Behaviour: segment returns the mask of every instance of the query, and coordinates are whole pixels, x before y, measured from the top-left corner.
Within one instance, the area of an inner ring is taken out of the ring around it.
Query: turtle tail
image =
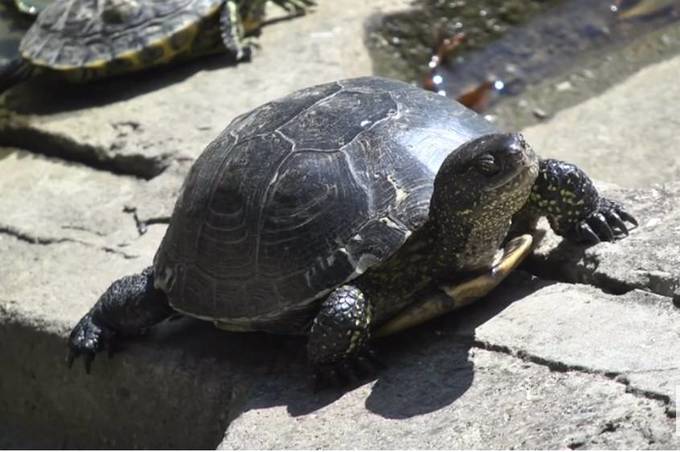
[[[15,85],[27,80],[33,75],[34,70],[32,65],[22,58],[16,58],[3,65],[0,65],[0,94],[4,93],[7,90]]]

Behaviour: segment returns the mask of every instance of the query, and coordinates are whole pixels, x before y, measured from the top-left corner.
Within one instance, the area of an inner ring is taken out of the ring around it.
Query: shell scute
[[[20,44],[20,51],[24,58],[37,65],[59,70],[83,69],[105,65],[121,57],[130,58],[131,54],[138,55],[142,50],[165,41],[172,42],[171,48],[176,54],[187,49],[195,36],[199,22],[209,16],[216,13],[223,3],[223,0],[74,0],[53,1],[43,10]],[[136,65],[148,65],[164,59],[151,58],[147,56],[139,59]]]
[[[427,222],[434,177],[443,160],[461,144],[494,129],[473,113],[445,98],[397,81],[368,77],[315,86],[268,103],[236,118],[196,161],[186,181],[167,232],[154,261],[157,280],[175,308],[216,320],[222,326],[235,329],[260,329],[277,332],[298,328],[320,297],[392,256],[415,230]],[[198,273],[202,275],[199,283],[187,281]],[[197,296],[213,297],[198,301]]]

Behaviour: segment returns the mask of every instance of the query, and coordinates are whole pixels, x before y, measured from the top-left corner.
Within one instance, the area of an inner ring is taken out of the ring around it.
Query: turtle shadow
[[[31,80],[14,87],[6,93],[2,102],[2,108],[18,114],[31,115],[29,114],[41,115],[70,112],[87,108],[99,107],[127,100],[159,90],[183,81],[202,71],[212,71],[230,67],[237,68],[242,65],[251,64],[251,60],[237,61],[225,52],[221,52],[150,68],[142,71],[110,77],[85,83],[69,83],[58,77],[42,77]],[[264,20],[259,30],[252,33],[253,37],[259,37],[265,27],[273,24],[290,21],[300,16],[294,13]],[[26,30],[29,24],[24,18],[22,24]],[[17,17],[18,22],[23,18]]]
[[[401,334],[375,341],[375,348],[388,367],[371,379],[341,390],[326,390],[315,393],[306,354],[306,338],[254,333],[232,333],[219,330],[206,322],[186,318],[161,324],[146,337],[124,342],[120,351],[112,359],[96,358],[90,376],[83,371],[81,362],[68,371],[63,361],[66,349],[65,337],[51,333],[37,339],[32,327],[18,327],[9,335],[19,344],[26,344],[25,350],[7,358],[6,377],[13,387],[24,388],[16,396],[18,417],[50,438],[53,443],[72,448],[213,448],[222,442],[233,421],[253,410],[280,407],[291,421],[306,415],[323,416],[323,409],[339,402],[387,419],[405,419],[433,412],[453,404],[465,394],[474,382],[476,371],[473,350],[476,346],[475,329],[536,288],[535,280],[522,272],[516,272],[500,288],[480,303]],[[45,409],[27,412],[23,407],[36,397],[43,401]]]
[[[87,108],[100,107],[127,100],[159,90],[181,82],[202,71],[212,71],[228,67],[236,67],[243,64],[249,64],[249,61],[237,62],[224,53],[200,57],[187,61],[147,69],[143,71],[82,83],[70,83],[54,77],[37,78],[17,86],[6,93],[2,108],[19,114],[30,115],[44,115],[69,112]]]
[[[405,419],[437,411],[454,403],[467,392],[474,380],[475,369],[471,351],[475,344],[475,329],[533,291],[537,288],[535,279],[524,272],[516,272],[491,295],[477,304],[397,335],[375,341],[374,346],[387,366],[372,379],[358,382],[343,389],[328,389],[315,393],[311,384],[310,373],[304,354],[304,338],[297,339],[297,349],[291,342],[288,350],[291,354],[279,360],[278,366],[270,369],[253,387],[237,416],[251,410],[264,409],[284,405],[290,417],[300,417],[316,412],[347,396],[364,405],[366,410],[387,419]],[[552,282],[541,282],[540,284],[548,285]]]

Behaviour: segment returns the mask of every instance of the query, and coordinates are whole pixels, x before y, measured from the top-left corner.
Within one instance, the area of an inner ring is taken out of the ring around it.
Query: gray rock
[[[676,81],[680,63],[680,56],[645,68],[629,78],[600,95],[557,114],[547,122],[525,129],[524,133],[538,152],[545,156],[567,160],[579,165],[595,178],[628,187],[643,187],[651,184],[677,180],[680,175],[680,156],[676,138],[680,132],[680,124],[677,120],[677,106],[673,99],[680,97],[680,86]]]
[[[647,448],[656,444],[671,448],[678,444],[678,438],[672,436],[674,421],[666,417],[660,403],[627,393],[625,386],[602,377],[575,372],[552,372],[546,367],[501,354],[478,349],[446,333],[440,336],[409,334],[399,339],[390,356],[393,366],[372,383],[364,385],[336,399],[311,396],[299,382],[288,376],[259,388],[246,404],[244,413],[231,423],[220,449],[436,449],[576,448]]]
[[[0,160],[0,209],[0,230],[30,242],[47,244],[67,241],[78,242],[125,254],[125,244],[138,236],[132,217],[124,212],[125,202],[142,189],[142,181],[132,177],[120,176],[103,171],[95,171],[85,166],[69,164],[61,160],[47,158],[15,149],[0,149],[2,156]]]
[[[623,189],[610,186],[604,189],[605,195],[624,204],[639,221],[641,226],[630,231],[630,236],[614,243],[603,243],[587,248],[570,245],[548,231],[546,223],[542,223],[544,236],[531,261],[529,267],[532,272],[550,279],[591,284],[600,287],[609,292],[620,294],[638,288],[680,300],[680,183],[675,182],[646,189]]]
[[[680,387],[680,369],[677,358],[680,353],[678,334],[680,330],[680,310],[674,307],[668,298],[640,290],[635,290],[620,296],[607,294],[592,286],[560,283],[523,277],[519,274],[513,277],[503,289],[497,291],[484,302],[492,307],[491,311],[487,308],[472,309],[459,321],[458,334],[473,336],[479,347],[521,357],[528,361],[543,364],[557,371],[576,371],[600,375],[626,384],[630,392],[665,401],[669,410],[675,406],[676,388]]]
[[[20,152],[0,150],[0,370],[0,438],[0,446],[168,448],[320,447],[504,447],[679,448],[674,431],[673,385],[678,384],[678,312],[670,301],[678,288],[677,212],[680,190],[677,185],[636,191],[607,188],[643,221],[627,240],[585,249],[564,247],[549,232],[527,269],[541,276],[541,281],[519,274],[481,305],[376,344],[390,367],[375,380],[344,393],[312,394],[303,339],[221,332],[204,323],[185,319],[160,325],[148,337],[125,344],[125,350],[110,360],[99,356],[89,376],[78,366],[68,372],[64,364],[67,333],[113,280],[148,266],[161,239],[177,193],[191,161],[234,116],[261,103],[309,84],[369,73],[371,65],[363,45],[362,22],[369,14],[406,3],[400,0],[321,2],[316,14],[266,27],[262,36],[262,49],[250,64],[205,69],[206,62],[140,76],[132,87],[128,78],[88,86],[85,97],[72,87],[50,97],[61,111],[51,110],[44,100],[45,86],[26,86],[23,94],[36,90],[33,96],[5,100],[16,112],[0,120],[0,139],[61,158],[56,160]],[[668,69],[662,66],[646,72],[650,84]],[[645,120],[639,121],[641,135],[655,132]],[[587,282],[614,294],[571,282]],[[560,129],[556,118],[544,126]]]

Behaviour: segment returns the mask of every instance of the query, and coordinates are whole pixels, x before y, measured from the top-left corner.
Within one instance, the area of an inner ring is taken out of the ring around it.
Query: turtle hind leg
[[[370,336],[371,306],[361,290],[354,286],[346,285],[336,289],[326,298],[313,322],[309,335],[307,350],[309,360],[314,368],[316,390],[327,386],[343,386],[374,371],[381,364],[367,346]]]
[[[35,74],[34,66],[22,58],[17,58],[0,67],[0,94],[4,93],[5,91],[14,86],[31,78]]]
[[[69,339],[69,352],[66,363],[70,366],[77,357],[82,356],[86,370],[89,374],[91,364],[97,353],[106,350],[111,354],[120,337],[140,335],[147,329],[171,316],[174,312],[168,303],[165,294],[154,287],[153,267],[148,267],[142,273],[124,277],[114,282],[104,293],[90,310],[78,323],[71,332]]]

